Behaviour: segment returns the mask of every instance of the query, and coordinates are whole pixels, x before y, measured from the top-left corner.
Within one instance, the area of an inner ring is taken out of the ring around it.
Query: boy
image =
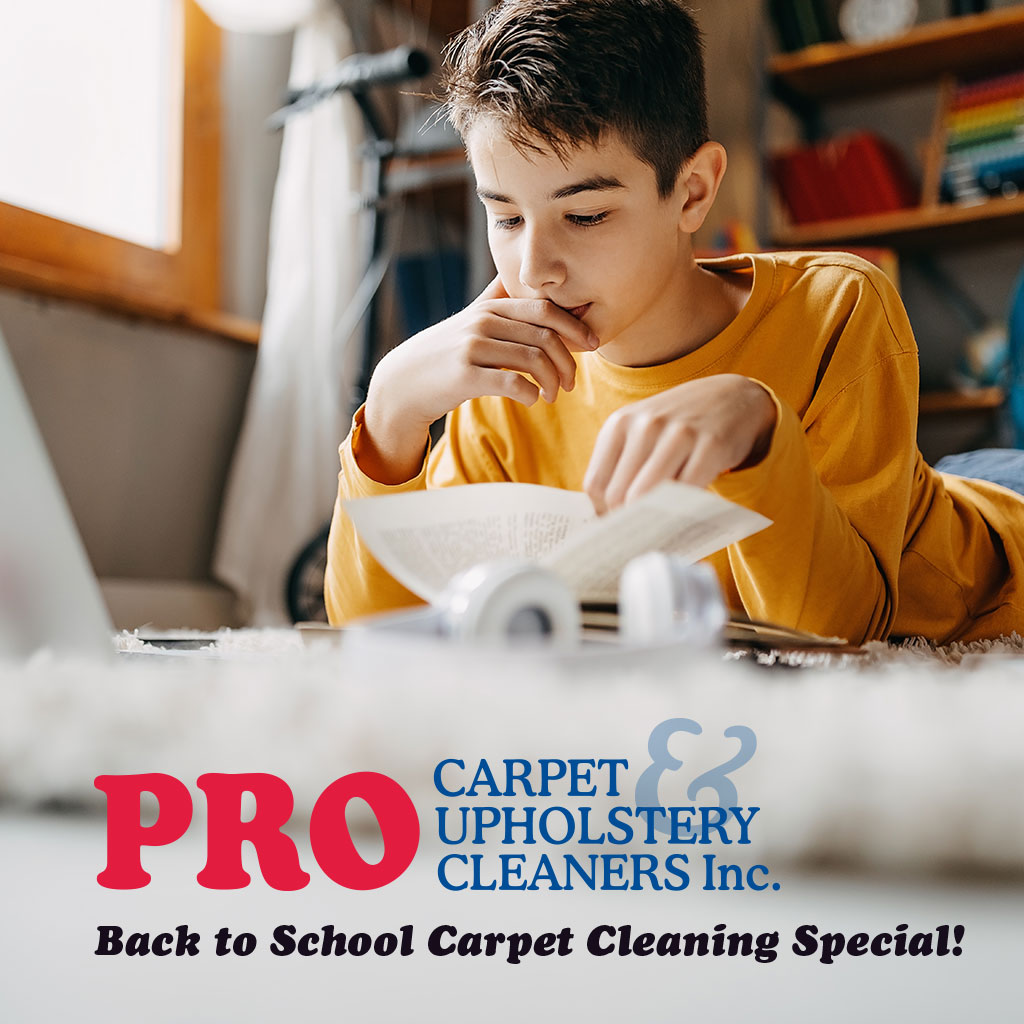
[[[677,0],[509,0],[460,36],[447,55],[447,110],[466,143],[480,198],[488,211],[489,240],[498,276],[479,298],[459,314],[407,341],[382,359],[341,454],[339,493],[330,539],[325,599],[333,623],[417,600],[387,575],[364,549],[340,503],[348,498],[473,482],[511,480],[585,490],[602,513],[671,478],[705,487],[768,516],[774,525],[711,558],[728,602],[757,618],[856,642],[920,634],[939,642],[995,636],[1024,628],[1024,499],[1000,486],[939,475],[924,463],[916,447],[918,369],[915,343],[900,300],[881,272],[853,256],[838,254],[751,255],[695,261],[691,240],[713,204],[726,164],[725,150],[708,138],[700,35],[691,15]],[[446,436],[428,453],[428,426],[447,412]]]

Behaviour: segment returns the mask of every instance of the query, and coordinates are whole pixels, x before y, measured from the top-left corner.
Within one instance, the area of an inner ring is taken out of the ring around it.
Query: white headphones
[[[480,641],[542,639],[561,647],[575,645],[580,633],[580,612],[576,597],[568,585],[553,573],[535,564],[515,561],[498,561],[476,565],[453,578],[440,601],[444,634],[460,641]]]
[[[448,637],[462,643],[540,641],[562,649],[577,645],[581,634],[580,613],[577,598],[569,586],[552,572],[529,562],[509,560],[479,564],[455,576],[438,601],[428,608],[385,614],[365,621],[365,628]],[[628,645],[683,643],[694,646],[708,646],[716,642],[727,616],[718,581],[709,565],[690,565],[677,556],[651,552],[630,561],[621,575],[619,589],[619,637]]]
[[[532,563],[508,560],[479,564],[455,576],[437,601],[431,606],[373,616],[353,625],[350,629],[422,634],[450,638],[459,642],[541,641],[563,648],[574,646],[580,637],[580,611],[575,595],[566,583],[549,571]]]
[[[677,555],[649,552],[630,561],[619,579],[619,635],[624,642],[631,644],[685,643],[692,646],[705,647],[717,642],[728,617],[718,580],[710,566],[701,563],[689,564]]]

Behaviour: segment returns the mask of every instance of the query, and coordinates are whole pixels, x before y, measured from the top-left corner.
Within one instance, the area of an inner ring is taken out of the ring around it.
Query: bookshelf
[[[976,74],[991,75],[1024,65],[1024,4],[923,24],[894,39],[864,45],[841,42],[820,43],[767,59],[766,77],[774,95],[794,111],[813,137],[822,105],[931,85],[938,91],[934,124],[921,132],[930,134],[924,169],[924,183],[918,205],[909,209],[800,224],[777,223],[772,232],[772,244],[786,248],[828,248],[886,246],[904,254],[983,245],[1024,238],[1024,194],[987,199],[968,205],[940,203],[938,181],[945,149],[944,120],[954,77]],[[984,388],[970,393],[940,392],[922,395],[921,415],[932,417],[965,414],[996,414],[1004,398],[999,388]]]
[[[991,199],[973,206],[934,203],[911,209],[848,219],[778,227],[773,234],[778,246],[793,247],[850,245],[879,245],[907,251],[991,242],[1024,235],[1024,195],[1009,199]]]
[[[872,44],[824,43],[770,58],[766,69],[775,94],[804,116],[818,104],[932,83],[940,85],[950,77],[1024,65],[1024,4],[1008,8],[920,25],[898,38]],[[966,206],[939,203],[934,168],[926,167],[926,183],[919,207],[863,217],[778,227],[774,233],[775,244],[790,246],[859,244],[886,245],[902,250],[976,244],[1024,235],[1024,197],[1000,198]],[[940,149],[937,138],[943,113],[941,96],[932,135],[932,150]],[[941,152],[932,152],[929,162],[941,159]]]
[[[1024,59],[1024,5],[920,25],[894,39],[867,45],[854,45],[846,43],[822,43],[797,52],[777,55],[769,60],[768,72],[772,80],[806,100],[817,101],[868,95],[935,80],[946,74],[967,74],[997,70],[1000,65],[1019,63]]]
[[[988,387],[969,392],[927,392],[921,395],[919,409],[920,415],[941,415],[964,412],[995,412],[1001,407],[1004,397],[1002,389],[997,387]]]

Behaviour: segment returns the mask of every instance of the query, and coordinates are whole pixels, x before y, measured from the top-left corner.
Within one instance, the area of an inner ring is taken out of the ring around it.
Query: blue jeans
[[[994,482],[1024,495],[1024,449],[995,449],[991,448],[977,450],[943,457],[934,466],[939,471],[965,477]]]

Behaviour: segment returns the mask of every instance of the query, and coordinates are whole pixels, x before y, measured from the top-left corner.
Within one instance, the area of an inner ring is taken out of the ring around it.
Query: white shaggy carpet
[[[597,797],[596,810],[631,801],[636,779],[650,761],[646,741],[656,723],[683,716],[702,723],[702,738],[677,737],[685,770],[663,778],[663,803],[715,803],[709,791],[685,800],[685,782],[736,753],[736,741],[722,739],[724,728],[741,723],[756,731],[759,746],[752,760],[732,774],[742,805],[760,805],[755,851],[772,864],[837,863],[871,869],[1024,873],[1024,644],[1021,638],[934,651],[922,644],[872,645],[863,656],[730,658],[675,648],[633,653],[599,650],[553,658],[532,651],[477,651],[388,638],[352,639],[342,648],[304,645],[291,630],[224,633],[218,649],[224,656],[120,657],[108,666],[39,655],[26,665],[0,664],[0,800],[21,805],[104,807],[93,776],[103,773],[169,772],[191,787],[203,772],[269,771],[289,781],[301,817],[331,780],[353,771],[380,771],[406,788],[424,819],[439,802],[432,771],[441,759],[627,757],[631,765],[621,798]],[[141,641],[124,634],[119,646],[139,649]]]

